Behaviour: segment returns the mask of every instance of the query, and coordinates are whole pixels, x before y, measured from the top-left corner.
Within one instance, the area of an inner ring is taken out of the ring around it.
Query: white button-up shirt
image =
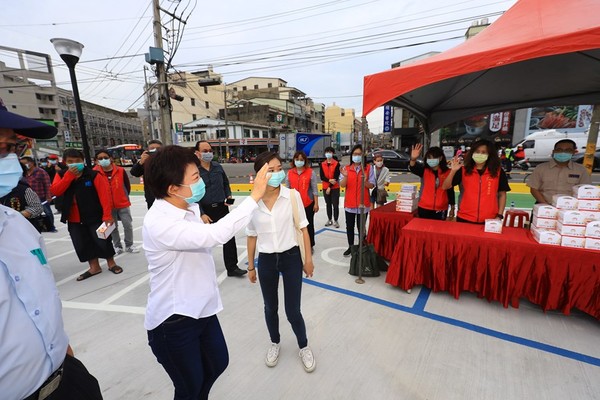
[[[22,399],[34,392],[64,361],[68,344],[68,338],[64,330],[59,295],[51,269],[47,262],[45,247],[42,237],[28,221],[19,213],[11,209],[0,205],[0,397],[4,399]]]
[[[297,245],[295,233],[291,200],[291,190],[281,185],[279,195],[270,211],[261,199],[258,203],[259,210],[252,215],[252,218],[246,229],[247,236],[257,236],[257,251],[263,253],[278,253],[286,251]],[[300,194],[295,190],[296,198],[296,202],[298,206],[299,226],[301,228],[308,226],[308,223]]]
[[[150,275],[150,289],[145,318],[145,328],[151,331],[173,314],[178,314],[196,318],[202,318],[214,315],[223,309],[217,283],[215,266],[212,254],[213,247],[227,242],[239,231],[246,226],[253,212],[258,206],[252,198],[248,198],[218,222],[209,225],[202,222],[198,204],[190,204],[187,210],[183,210],[162,199],[157,199],[144,218],[143,227],[143,245]]]

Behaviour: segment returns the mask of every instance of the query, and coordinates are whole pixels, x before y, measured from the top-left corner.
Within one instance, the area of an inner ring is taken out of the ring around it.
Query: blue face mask
[[[111,165],[111,161],[108,159],[101,159],[103,160],[99,160],[98,163],[101,167],[109,167]]]
[[[192,204],[197,202],[201,200],[205,195],[206,187],[204,182],[201,178],[199,181],[189,185],[180,184],[179,186],[185,186],[191,188],[192,196],[185,198],[181,196],[177,195],[178,197],[182,197],[188,204]]]
[[[285,178],[285,173],[282,169],[281,171],[275,172],[272,173],[270,178],[267,183],[269,186],[274,187],[279,187]]]
[[[6,157],[0,158],[0,198],[10,193],[17,185],[21,176],[23,175],[23,171],[20,163],[18,157],[13,153],[9,153]]]
[[[331,153],[325,153],[325,157],[328,159],[331,159],[333,156],[333,154]]]
[[[214,155],[212,152],[208,152],[206,153],[201,153],[201,157],[202,161],[209,162],[213,161]]]
[[[81,163],[74,163],[68,164],[68,166],[69,168],[76,167],[78,172],[82,172],[84,168],[85,164],[83,162]]]
[[[570,153],[554,153],[553,156],[554,160],[557,162],[561,163],[570,161],[572,158],[572,154]]]
[[[435,158],[433,159],[427,159],[426,161],[429,167],[434,168],[438,166],[440,161],[439,159]]]
[[[353,163],[361,163],[362,156],[360,155],[353,155],[352,158]]]
[[[302,160],[295,160],[294,163],[296,167],[300,168],[304,166],[305,164],[306,163]]]

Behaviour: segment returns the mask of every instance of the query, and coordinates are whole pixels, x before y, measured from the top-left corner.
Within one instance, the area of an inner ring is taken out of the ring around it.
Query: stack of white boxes
[[[586,224],[583,230],[584,240],[584,248],[591,249],[600,250],[600,187],[589,185],[578,185],[573,188],[573,196],[578,199],[578,211],[583,214],[584,223]]]
[[[405,212],[410,213],[414,212],[417,208],[418,203],[417,192],[417,185],[403,184],[401,189],[396,195],[396,211],[401,212]]]
[[[600,250],[600,187],[589,185],[578,185],[573,188],[573,196],[554,195],[552,206],[536,204],[534,208],[531,229],[534,239],[540,243],[546,244],[559,245],[567,247],[593,249]]]

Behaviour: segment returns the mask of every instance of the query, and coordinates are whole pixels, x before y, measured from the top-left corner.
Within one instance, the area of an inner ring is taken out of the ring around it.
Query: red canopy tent
[[[456,121],[475,115],[535,106],[556,105],[596,104],[600,98],[600,0],[520,0],[494,23],[473,38],[443,53],[415,63],[364,77],[363,115],[367,115],[377,107],[386,104],[404,108],[415,114],[430,132]]]

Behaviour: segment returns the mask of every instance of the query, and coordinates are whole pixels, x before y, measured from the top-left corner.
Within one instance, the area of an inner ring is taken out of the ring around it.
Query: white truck
[[[298,151],[304,151],[309,159],[312,163],[319,163],[325,159],[324,149],[331,146],[331,134],[304,133],[297,132],[299,133],[279,133],[279,155],[284,160],[292,160],[295,152]]]
[[[554,130],[542,130],[544,131],[535,132],[527,136],[512,149],[516,152],[519,145],[523,146],[525,152],[525,156],[530,162],[535,164],[545,162],[551,159],[555,143],[562,139],[568,139],[572,140],[576,143],[578,152],[584,152],[587,144],[588,136],[588,132],[569,133],[565,133]],[[598,147],[599,143],[597,141],[596,146]]]

